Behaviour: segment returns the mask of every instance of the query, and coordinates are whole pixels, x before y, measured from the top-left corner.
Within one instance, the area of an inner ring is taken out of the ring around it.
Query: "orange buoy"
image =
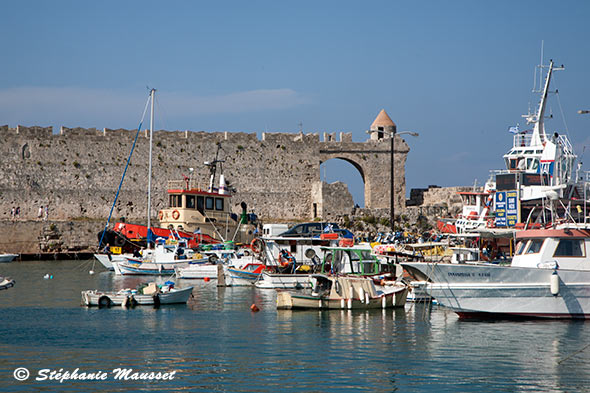
[[[210,280],[210,278],[208,277],[204,277],[204,281],[207,282],[211,281]]]
[[[256,312],[260,311],[258,307],[257,308],[256,304],[252,304],[251,307],[250,306],[252,312]]]

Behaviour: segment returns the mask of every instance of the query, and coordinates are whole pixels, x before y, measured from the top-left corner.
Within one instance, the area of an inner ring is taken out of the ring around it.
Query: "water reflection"
[[[0,324],[0,383],[17,391],[56,390],[55,384],[16,384],[10,375],[14,368],[26,365],[35,371],[43,367],[60,367],[93,369],[127,367],[151,370],[178,369],[179,379],[166,385],[106,382],[101,386],[75,383],[63,389],[73,391],[104,390],[118,391],[167,390],[210,391],[214,390],[271,392],[282,391],[463,391],[467,392],[560,391],[584,391],[590,375],[590,349],[580,351],[590,340],[590,325],[584,322],[544,321],[460,321],[454,313],[426,304],[409,304],[402,309],[309,311],[275,310],[276,292],[249,287],[219,288],[214,281],[178,280],[177,286],[194,285],[194,297],[187,305],[167,306],[156,309],[149,307],[100,309],[80,307],[80,290],[93,288],[118,289],[135,286],[151,277],[117,277],[107,271],[91,275],[63,261],[10,264],[1,271],[17,279],[17,286],[0,294],[0,318],[11,323]],[[43,280],[43,275],[52,272],[54,280]],[[251,304],[257,304],[261,312],[250,311]]]

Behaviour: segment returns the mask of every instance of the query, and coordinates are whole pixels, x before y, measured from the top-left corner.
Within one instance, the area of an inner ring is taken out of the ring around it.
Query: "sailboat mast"
[[[150,129],[149,154],[148,177],[148,188],[147,217],[147,228],[148,226],[147,234],[148,236],[147,247],[151,249],[149,235],[151,231],[151,191],[152,169],[152,155],[153,135],[154,113],[154,109],[155,89],[151,89],[150,93],[151,99],[151,106]]]

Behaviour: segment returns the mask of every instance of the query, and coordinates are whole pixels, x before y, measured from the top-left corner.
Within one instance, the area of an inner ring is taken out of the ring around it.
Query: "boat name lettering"
[[[448,272],[448,276],[457,277],[472,277],[473,275],[472,273],[466,272]]]
[[[488,272],[471,273],[469,272],[448,272],[448,276],[451,277],[477,277],[491,277],[490,273]]]

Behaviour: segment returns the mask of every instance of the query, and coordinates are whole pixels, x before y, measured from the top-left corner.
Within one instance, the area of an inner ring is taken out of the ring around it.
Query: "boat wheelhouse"
[[[494,171],[496,190],[495,200],[496,210],[500,207],[500,211],[509,214],[511,209],[513,216],[511,223],[508,216],[496,215],[495,226],[514,226],[527,220],[533,209],[544,198],[575,200],[581,198],[582,188],[579,179],[579,167],[575,168],[577,157],[567,136],[557,132],[547,133],[544,121],[550,84],[553,72],[564,69],[564,67],[555,67],[552,60],[548,66],[538,66],[547,69],[546,75],[539,105],[537,111],[523,116],[529,124],[533,125],[533,129],[521,131],[518,127],[511,127],[510,131],[514,133],[512,146],[508,152],[503,156],[506,166],[504,170]],[[516,205],[508,206],[509,201],[501,198],[509,198],[512,193]]]
[[[168,182],[168,208],[159,211],[158,216],[160,223],[160,227],[194,233],[200,233],[220,241],[232,239],[238,225],[237,216],[231,212],[231,195],[225,188],[225,183],[222,175],[221,180],[224,185],[218,189],[203,190],[191,179]]]
[[[580,164],[576,164],[577,157],[567,136],[555,131],[547,132],[545,126],[546,110],[550,84],[553,73],[564,68],[556,67],[552,60],[548,65],[539,65],[539,76],[546,75],[541,89],[533,91],[540,93],[540,100],[536,111],[523,116],[532,129],[520,130],[519,125],[508,128],[513,135],[512,145],[504,157],[505,169],[491,171],[491,178],[486,184],[484,192],[460,193],[464,206],[461,216],[457,220],[449,219],[439,221],[438,226],[439,230],[449,233],[462,233],[476,231],[482,228],[511,228],[521,229],[531,222],[547,222],[544,216],[543,198],[566,200],[565,205],[556,207],[564,214],[569,210],[568,204],[573,207],[581,205],[584,191],[580,179]]]

